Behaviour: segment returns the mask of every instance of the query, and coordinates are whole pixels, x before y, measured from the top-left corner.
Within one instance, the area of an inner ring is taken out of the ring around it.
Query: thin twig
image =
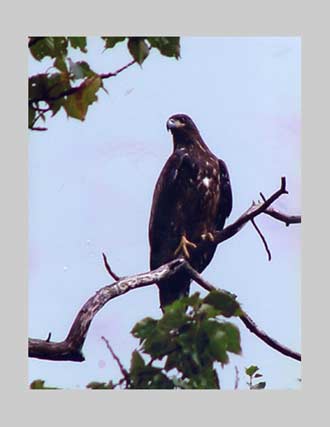
[[[85,80],[78,86],[72,87],[62,92],[55,96],[44,97],[34,98],[29,99],[30,102],[38,102],[43,101],[47,102],[51,101],[55,101],[62,98],[73,95],[83,88],[83,87]],[[137,62],[136,60],[132,60],[132,61],[113,72],[97,74],[94,76],[101,78],[102,80],[113,77],[117,76],[117,75]]]
[[[130,379],[129,375],[127,371],[121,362],[119,358],[114,352],[108,340],[103,336],[101,336],[101,338],[105,343],[109,351],[114,359],[117,363],[122,374],[128,386],[129,382],[130,384]]]
[[[288,191],[286,189],[286,178],[282,176],[281,181],[281,185],[280,189],[275,192],[267,199],[257,204],[253,203],[251,207],[245,212],[233,223],[225,227],[223,230],[213,233],[214,241],[210,242],[206,240],[199,244],[199,250],[206,246],[217,244],[217,245],[228,239],[232,237],[240,231],[244,225],[251,220],[262,213],[264,213],[269,206],[283,194],[288,194]]]
[[[293,351],[287,347],[279,343],[268,335],[256,325],[256,324],[246,312],[240,316],[240,318],[247,328],[258,337],[267,344],[274,349],[283,354],[298,361],[301,361],[301,354],[297,352]]]
[[[236,390],[238,389],[239,381],[239,371],[236,365],[235,366],[235,382],[234,389]]]
[[[296,224],[301,223],[302,220],[300,215],[288,215],[277,210],[271,207],[269,207],[263,212],[266,214],[278,220],[283,222],[288,226],[291,224]],[[260,196],[262,197],[263,201],[267,201],[264,195],[260,191]]]
[[[48,130],[45,128],[34,128],[34,125],[42,116],[45,122],[45,119],[44,114],[52,109],[51,108],[47,108],[43,109],[38,107],[40,106],[38,106],[35,108],[39,113],[34,119],[31,125],[31,129],[34,130]]]
[[[103,252],[102,255],[105,267],[107,271],[112,278],[117,281],[120,280],[120,277],[115,274],[112,270],[107,260],[107,258],[105,254]]]
[[[264,245],[266,251],[268,255],[268,260],[271,261],[271,253],[270,251],[267,243],[266,240],[261,231],[257,225],[254,219],[251,219],[251,221],[253,225],[260,237]]]
[[[291,224],[298,224],[302,222],[301,216],[295,215],[288,215],[278,211],[272,208],[268,208],[263,212],[266,214],[280,221],[285,223],[287,227]]]
[[[133,60],[127,64],[118,69],[114,72],[105,73],[99,74],[99,77],[102,79],[106,79],[111,77],[115,77],[116,76],[123,71],[137,62],[135,59]]]
[[[29,129],[37,131],[47,131],[48,129],[49,128],[41,127],[32,127]]]

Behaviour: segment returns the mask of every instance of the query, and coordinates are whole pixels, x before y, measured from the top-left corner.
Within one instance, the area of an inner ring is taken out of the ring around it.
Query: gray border
[[[329,85],[328,11],[324,8],[325,2],[314,2],[309,8],[305,2],[279,0],[275,2],[257,1],[227,2],[225,6],[219,2],[215,11],[210,2],[204,0],[197,11],[192,2],[168,0],[160,5],[141,0],[131,5],[120,2],[101,5],[56,1],[56,5],[39,1],[7,5],[3,39],[2,69],[5,73],[2,79],[2,90],[7,91],[6,103],[2,104],[7,113],[2,130],[6,132],[2,145],[4,149],[2,202],[3,226],[2,257],[5,274],[1,290],[6,292],[1,313],[5,346],[1,353],[2,383],[6,400],[3,414],[10,417],[10,425],[32,422],[36,425],[61,423],[88,424],[101,422],[146,424],[165,423],[178,424],[181,417],[185,424],[232,421],[234,425],[240,422],[255,424],[280,425],[298,424],[305,419],[316,422],[325,418],[325,402],[326,390],[327,358],[322,361],[322,356],[328,354],[325,341],[326,335],[322,329],[328,320],[327,299],[324,295],[324,289],[317,289],[317,284],[327,284],[321,277],[328,277],[322,267],[326,265],[326,249],[319,248],[320,241],[313,241],[313,236],[323,236],[327,230],[326,214],[312,224],[314,211],[320,212],[319,203],[325,203],[327,193],[320,188],[326,177],[327,157],[321,153],[323,141],[328,141],[324,132],[328,124],[328,101],[320,97]],[[303,210],[304,217],[303,238],[303,352],[304,356],[303,387],[301,391],[227,392],[192,391],[188,392],[82,392],[78,391],[48,392],[31,392],[26,390],[27,372],[26,350],[27,292],[27,188],[26,75],[27,56],[25,44],[28,33],[39,34],[115,34],[228,35],[282,35],[302,36],[303,56],[304,107],[303,146],[303,181],[304,187]],[[321,212],[329,212],[329,201]],[[326,58],[328,67],[323,62]]]

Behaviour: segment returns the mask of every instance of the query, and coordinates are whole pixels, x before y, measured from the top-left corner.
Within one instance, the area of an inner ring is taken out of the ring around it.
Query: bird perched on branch
[[[202,272],[210,262],[216,250],[216,243],[213,243],[213,233],[223,229],[226,218],[230,215],[232,208],[232,194],[229,175],[226,165],[223,160],[219,159],[212,153],[203,140],[196,126],[190,117],[184,114],[175,114],[168,119],[166,126],[173,136],[173,152],[165,164],[156,184],[153,197],[149,226],[150,258],[150,268],[154,269],[178,257],[184,257],[198,272]],[[176,299],[189,294],[191,280],[186,271],[180,271],[173,276],[158,283],[160,298],[160,304],[162,309]],[[206,240],[209,244],[201,245]]]

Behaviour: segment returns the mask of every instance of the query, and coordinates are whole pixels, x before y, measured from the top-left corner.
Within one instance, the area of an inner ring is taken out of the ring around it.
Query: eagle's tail
[[[188,296],[189,294],[191,280],[185,272],[179,272],[169,279],[162,281],[158,283],[159,291],[160,302],[160,306],[163,311],[165,306],[170,304],[176,300],[185,296]]]

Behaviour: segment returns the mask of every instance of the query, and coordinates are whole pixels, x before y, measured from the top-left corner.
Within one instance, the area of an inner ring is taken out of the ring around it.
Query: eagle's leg
[[[190,241],[186,238],[185,234],[183,234],[181,238],[180,242],[177,248],[174,253],[175,256],[179,254],[182,250],[183,255],[187,258],[189,259],[190,257],[189,250],[188,252],[188,247],[195,248],[193,249],[197,248],[197,245]]]
[[[202,240],[208,240],[212,242],[214,241],[214,237],[212,233],[210,232],[205,232],[207,233],[203,233],[201,236]]]

